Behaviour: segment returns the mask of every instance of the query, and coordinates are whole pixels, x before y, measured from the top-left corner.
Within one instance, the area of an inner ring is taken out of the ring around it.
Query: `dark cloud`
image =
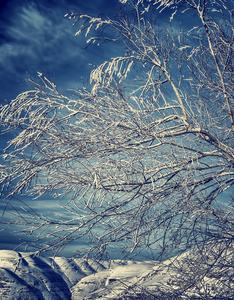
[[[117,45],[106,44],[99,46],[91,46],[87,49],[85,40],[82,36],[76,37],[75,35],[77,28],[68,18],[64,18],[64,14],[74,11],[86,12],[96,15],[102,14],[113,15],[117,13],[117,6],[118,0],[53,0],[47,1],[43,0],[39,1],[21,0],[9,0],[5,1],[1,1],[0,12],[0,104],[5,104],[14,98],[20,93],[29,88],[27,81],[28,77],[36,77],[37,71],[48,74],[54,80],[59,90],[64,93],[66,89],[74,89],[88,82],[88,75],[92,68],[92,63],[97,65],[110,58],[116,55],[119,50]],[[66,217],[66,212],[59,207],[59,202],[55,199],[42,198],[37,200],[27,199],[27,203],[39,213],[43,214],[45,210],[47,215],[53,219],[61,219]],[[23,233],[19,235],[15,235],[16,228],[12,227],[0,233],[0,249],[14,249],[25,237]],[[3,152],[3,148],[7,145],[10,135],[0,135],[0,156]],[[14,211],[13,207],[9,206],[5,215],[5,220],[10,220],[10,217],[14,217]],[[73,250],[77,249],[79,243],[75,243],[63,253],[70,255]],[[11,203],[16,207],[25,206],[19,200],[13,199]],[[4,210],[5,203],[0,203],[0,211]],[[168,20],[171,12],[165,14]],[[21,198],[22,201],[26,199]]]
[[[106,14],[114,14],[116,5],[119,0],[91,0],[87,1],[79,0],[53,0],[47,1],[43,0],[39,1],[21,0],[8,0],[0,2],[0,104],[4,104],[15,98],[18,94],[28,89],[29,86],[27,81],[28,77],[36,77],[37,71],[48,74],[56,83],[60,91],[64,92],[68,88],[76,88],[88,81],[88,75],[92,68],[90,64],[94,63],[99,64],[107,58],[111,57],[116,48],[112,49],[106,46],[100,47],[91,47],[86,49],[86,41],[81,37],[74,37],[77,29],[69,19],[64,17],[65,14],[73,11],[88,12],[92,14],[97,15],[101,13]],[[27,203],[38,212],[42,214],[46,209],[46,214],[54,220],[66,218],[66,212],[60,208],[57,200],[44,198],[36,200],[27,199]],[[25,233],[16,234],[16,231],[23,229],[13,227],[0,232],[0,249],[14,249],[25,237]],[[21,200],[12,199],[12,206],[8,206],[7,211],[2,220],[10,221],[14,217],[14,205],[17,209],[25,204],[19,201],[26,200],[23,196]],[[10,134],[0,135],[0,155],[3,154],[3,149],[7,144]],[[70,250],[66,250],[65,254],[69,254],[78,247],[78,243],[74,243]],[[0,202],[0,214],[4,209],[5,203]]]
[[[57,0],[59,1],[19,1],[9,0],[2,8],[0,15],[1,16],[0,27],[1,36],[0,43],[0,81],[1,87],[0,101],[8,100],[8,101],[27,88],[26,81],[28,75],[35,76],[37,71],[44,72],[48,72],[51,76],[57,80],[62,89],[74,84],[78,86],[81,81],[81,77],[87,76],[91,69],[88,65],[88,61],[98,62],[104,59],[105,49],[92,51],[85,50],[85,41],[79,37],[75,37],[76,28],[64,15],[69,12],[74,11],[87,11],[97,15],[102,12],[107,13],[110,8],[110,3],[112,3],[111,11],[113,14],[113,4],[118,2],[114,0],[70,1]]]

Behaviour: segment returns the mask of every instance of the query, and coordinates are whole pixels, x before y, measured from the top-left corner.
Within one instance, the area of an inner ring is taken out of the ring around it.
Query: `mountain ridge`
[[[0,250],[0,299],[9,300],[71,300],[110,299],[120,300],[139,299],[200,299],[233,299],[234,293],[234,256],[233,248],[226,248],[221,244],[211,250],[209,243],[201,249],[197,248],[162,262],[154,261],[139,261],[123,260],[97,261],[93,259],[57,257],[50,258],[41,256],[37,256],[33,253],[19,252],[11,250]]]
[[[151,262],[141,262],[114,260],[109,261],[103,261],[99,262],[91,259],[58,257],[52,258],[48,258],[41,256],[35,256],[33,253],[19,252],[11,250],[0,250],[0,297],[5,300],[20,299],[44,299],[48,300],[67,299],[93,299],[95,293],[99,298],[98,294],[101,290],[108,290],[108,285],[114,281],[113,277],[120,278],[134,277],[144,270],[150,271],[155,264]],[[113,272],[116,268],[117,272]],[[109,280],[110,276],[113,279]],[[92,293],[94,294],[89,298]]]

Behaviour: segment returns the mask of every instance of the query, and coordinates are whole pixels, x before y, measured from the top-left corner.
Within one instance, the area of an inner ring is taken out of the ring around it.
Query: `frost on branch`
[[[91,33],[93,34],[94,32],[104,28],[108,25],[111,25],[112,21],[109,19],[103,20],[102,18],[98,17],[93,17],[86,14],[71,13],[69,14],[64,15],[70,19],[74,19],[75,21],[74,25],[78,23],[80,24],[80,29],[76,32],[76,36],[80,35],[83,32],[86,38]],[[98,36],[91,37],[87,40],[87,44],[98,42],[100,38],[100,36],[96,35]]]
[[[94,94],[99,90],[97,89],[105,83],[108,87],[112,83],[115,77],[117,78],[119,83],[120,83],[125,79],[126,79],[128,74],[130,71],[135,58],[134,56],[129,56],[131,57],[121,57],[113,58],[111,62],[106,62],[102,64],[97,68],[92,71],[90,75],[90,82],[95,84],[93,86],[92,93]]]
[[[131,6],[132,3],[137,6],[142,6],[144,11],[148,11],[149,9],[149,7],[153,7],[153,6],[162,11],[166,8],[175,7],[180,3],[182,2],[186,2],[183,0],[132,0],[120,0],[118,1],[122,4],[127,4],[128,2]]]
[[[10,141],[4,157],[5,163],[0,176],[4,194],[9,201],[18,194],[27,195],[33,198],[50,195],[62,202],[66,218],[61,220],[26,210],[22,213],[16,210],[23,226],[31,225],[31,231],[41,230],[41,239],[47,238],[48,243],[41,244],[40,251],[61,249],[68,243],[88,237],[91,252],[100,255],[111,250],[113,245],[122,251],[124,257],[128,255],[135,256],[142,252],[150,254],[152,259],[160,259],[168,255],[204,246],[208,241],[213,243],[210,252],[217,245],[231,245],[234,234],[234,207],[233,188],[234,184],[233,113],[234,106],[233,73],[233,32],[228,25],[233,24],[232,13],[212,12],[213,2],[206,2],[206,9],[201,12],[200,1],[186,1],[189,7],[193,3],[193,16],[197,16],[195,27],[189,31],[157,26],[147,13],[139,14],[139,7],[134,7],[135,12],[118,20],[104,20],[83,15],[72,15],[81,27],[81,32],[100,42],[112,40],[123,46],[122,53],[103,63],[91,72],[90,77],[92,88],[79,89],[69,96],[62,95],[48,78],[38,73],[40,82],[32,82],[33,88],[19,96],[8,105],[2,107],[0,112],[1,124],[6,131],[14,130],[14,136]],[[169,5],[170,1],[150,1],[152,3]],[[199,277],[195,271],[193,280]],[[223,25],[219,20],[226,17]]]

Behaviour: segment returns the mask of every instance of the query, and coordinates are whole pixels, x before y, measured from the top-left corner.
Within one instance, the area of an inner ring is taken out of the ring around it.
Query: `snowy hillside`
[[[136,262],[128,261],[122,262],[118,260],[107,262],[98,262],[90,260],[86,261],[83,259],[69,259],[61,257],[52,258],[36,257],[32,254],[6,250],[0,250],[0,298],[5,300],[10,299],[28,299],[32,300],[41,299],[51,300],[62,299],[95,299],[101,297],[105,294],[110,294],[110,297],[116,297],[119,292],[126,287],[121,282],[127,283],[140,274],[151,271],[157,263],[155,262]]]
[[[190,299],[197,296],[197,299],[204,299],[199,297],[200,292],[208,294],[211,298],[206,299],[233,299],[231,298],[213,298],[216,294],[229,293],[230,286],[234,287],[233,282],[228,281],[222,269],[221,280],[218,267],[216,267],[209,274],[200,267],[199,277],[194,278],[190,276],[193,272],[189,268],[189,258],[185,254],[162,263],[155,261],[150,261],[140,262],[113,260],[109,262],[105,261],[98,262],[93,260],[89,260],[59,257],[53,258],[37,257],[32,254],[7,250],[0,250],[0,299],[9,300],[17,299],[44,300],[64,300],[71,299],[75,300],[96,299],[160,299],[160,295],[165,299],[171,299],[169,294],[173,291],[173,297],[175,292],[179,290],[178,281],[183,289],[183,295]],[[226,271],[229,279],[234,277],[233,267],[229,267]],[[180,278],[180,272],[187,270],[187,277]],[[233,258],[233,253],[232,249],[226,257]],[[184,299],[179,291],[177,299]],[[136,295],[142,295],[143,292],[143,297],[139,296],[135,298]],[[175,277],[179,280],[175,283]],[[170,270],[167,268],[170,264]]]

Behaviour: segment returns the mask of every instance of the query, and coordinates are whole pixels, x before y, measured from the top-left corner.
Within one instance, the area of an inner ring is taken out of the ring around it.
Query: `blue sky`
[[[27,81],[29,77],[36,78],[38,72],[44,73],[52,79],[56,84],[61,93],[66,93],[66,89],[74,89],[88,83],[89,81],[89,74],[93,67],[93,63],[97,65],[115,56],[119,49],[108,44],[86,48],[86,41],[83,36],[76,37],[75,34],[78,29],[68,18],[64,18],[64,14],[75,11],[79,11],[92,14],[96,16],[100,14],[109,15],[117,14],[118,0],[53,0],[49,1],[43,0],[38,1],[22,0],[0,0],[0,104],[4,104],[8,103],[20,93],[30,88]],[[65,216],[64,211],[59,208],[59,202],[53,199],[43,198],[44,199],[34,201],[27,199],[31,206],[38,212],[43,214],[44,211],[54,218]],[[15,235],[15,227],[5,231],[0,231],[0,249],[14,249],[20,242],[21,234]],[[9,136],[0,136],[0,155],[5,147]],[[69,255],[76,249],[76,243],[64,253]],[[15,211],[9,206],[9,212],[5,216],[6,220]],[[165,11],[161,21],[168,19],[169,14]],[[12,204],[17,203],[21,203],[17,200],[13,200]],[[0,202],[0,210],[5,206]]]
[[[87,80],[88,73],[91,69],[87,63],[101,62],[107,54],[104,47],[100,50],[95,47],[91,49],[84,49],[85,45],[85,41],[78,37],[74,37],[77,27],[72,25],[73,22],[63,16],[68,12],[75,11],[88,12],[95,15],[102,13],[106,14],[113,13],[113,8],[117,7],[118,0],[94,0],[84,1],[66,0],[51,1],[7,0],[1,4],[0,19],[0,86],[1,90],[0,101],[10,100],[27,88],[26,79],[30,76],[36,76],[37,71],[49,74],[56,82],[60,89],[73,88],[80,85],[83,80]]]
[[[115,49],[106,47],[106,45],[98,47],[94,46],[86,48],[86,42],[84,38],[75,36],[77,28],[70,19],[63,17],[66,13],[77,11],[89,13],[94,15],[103,14],[115,14],[117,10],[118,0],[91,0],[87,1],[79,0],[52,0],[48,1],[44,0],[37,1],[23,0],[0,0],[0,104],[4,104],[8,103],[20,93],[30,88],[27,81],[29,77],[36,78],[38,71],[48,75],[57,85],[60,92],[63,93],[68,89],[74,89],[88,82],[88,77],[89,73],[92,69],[92,64],[98,64],[111,57]],[[14,249],[20,242],[21,234],[14,233],[16,228],[12,228],[5,231],[0,231],[0,249]],[[64,214],[55,200],[53,202],[44,199],[31,202],[32,207],[42,214],[45,209],[52,216]],[[5,147],[9,136],[0,136],[0,155]],[[7,219],[11,215],[7,213],[4,218]],[[5,204],[1,203],[0,208],[2,210]],[[67,253],[72,250],[76,247],[73,245]],[[9,206],[9,213],[14,212]],[[17,200],[13,200],[12,204],[17,203]]]

